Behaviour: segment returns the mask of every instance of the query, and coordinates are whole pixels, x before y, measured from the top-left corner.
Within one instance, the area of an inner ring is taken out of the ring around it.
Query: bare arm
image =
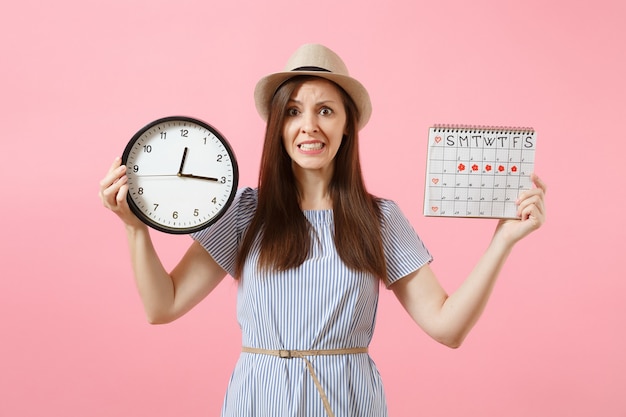
[[[127,237],[136,284],[149,322],[154,324],[171,322],[187,312],[210,293],[223,279],[226,273],[213,259],[199,243],[193,242],[186,253],[170,274],[164,268],[153,245],[148,228],[131,212],[125,197],[128,191],[125,169],[118,157],[100,184],[100,196],[104,205],[116,214],[125,223]]]
[[[428,334],[436,340],[450,347],[459,347],[483,312],[491,294],[500,271],[516,242],[541,226],[545,220],[544,198],[546,186],[538,177],[533,176],[536,188],[521,194],[518,201],[521,220],[504,220],[500,221],[489,246],[467,278],[455,292],[449,296],[439,283],[432,269],[427,265],[394,283],[391,287],[399,301],[418,325]]]

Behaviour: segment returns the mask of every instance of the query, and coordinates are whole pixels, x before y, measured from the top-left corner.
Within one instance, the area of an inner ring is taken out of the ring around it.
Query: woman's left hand
[[[494,237],[501,237],[509,244],[514,244],[538,228],[545,222],[546,216],[545,203],[546,185],[537,175],[533,173],[531,179],[536,187],[523,192],[519,195],[517,202],[519,219],[504,219],[499,222]]]

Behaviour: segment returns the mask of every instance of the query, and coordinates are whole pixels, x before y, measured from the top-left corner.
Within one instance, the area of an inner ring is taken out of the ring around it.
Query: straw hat
[[[367,123],[371,115],[372,108],[368,92],[360,82],[350,76],[347,67],[339,56],[327,47],[317,44],[305,44],[298,48],[285,65],[284,71],[271,74],[263,78],[257,83],[254,94],[256,107],[259,113],[264,120],[268,118],[270,104],[274,94],[281,84],[293,77],[300,75],[310,75],[327,79],[334,82],[345,90],[355,103],[359,111],[358,130],[362,129]]]

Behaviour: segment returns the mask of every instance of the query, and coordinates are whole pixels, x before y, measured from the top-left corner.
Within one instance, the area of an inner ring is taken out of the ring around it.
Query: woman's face
[[[294,173],[309,171],[315,171],[330,177],[333,171],[333,161],[341,144],[346,127],[347,116],[341,93],[332,82],[322,79],[304,81],[299,87],[295,89],[288,102],[283,129],[283,144],[293,163]]]

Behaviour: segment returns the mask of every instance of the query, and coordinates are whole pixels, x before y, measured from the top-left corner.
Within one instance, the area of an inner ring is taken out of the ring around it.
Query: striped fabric
[[[379,292],[379,280],[369,274],[349,270],[338,257],[333,242],[333,214],[331,210],[303,211],[317,235],[310,256],[299,268],[281,273],[259,273],[256,268],[258,256],[258,243],[252,250],[238,284],[237,316],[242,333],[242,345],[256,348],[297,350],[334,349],[369,346],[374,328]],[[242,353],[230,380],[222,411],[223,417],[240,416],[252,417],[283,416],[321,417],[326,415],[322,401],[303,360],[297,358],[285,359],[274,356]],[[311,362],[328,397],[332,409],[337,417],[386,416],[387,410],[381,378],[374,363],[367,353],[347,355],[310,357]],[[382,230],[389,277],[392,282],[414,271],[433,259],[396,204],[388,200],[380,200],[384,218]],[[256,208],[257,194],[255,189],[245,188],[240,190],[228,211],[215,225],[193,235],[223,268],[232,275],[238,246]]]

